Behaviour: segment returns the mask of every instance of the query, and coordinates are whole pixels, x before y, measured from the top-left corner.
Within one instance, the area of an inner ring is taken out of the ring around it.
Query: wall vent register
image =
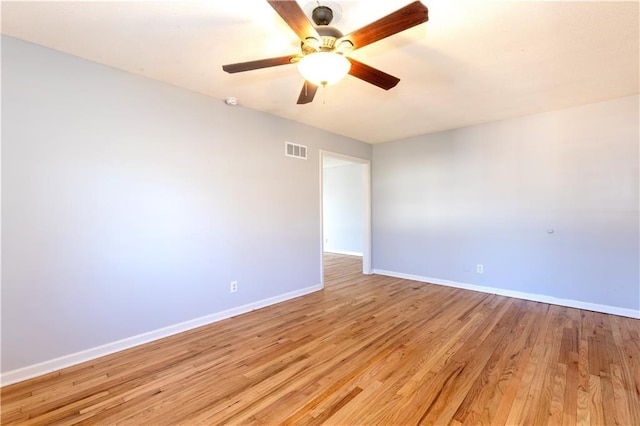
[[[291,157],[302,159],[307,159],[307,147],[302,145],[295,144],[290,142],[285,142],[285,155]]]

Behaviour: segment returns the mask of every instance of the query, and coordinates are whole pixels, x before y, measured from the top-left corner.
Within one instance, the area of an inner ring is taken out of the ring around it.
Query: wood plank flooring
[[[295,424],[367,425],[372,424],[445,424],[540,425],[547,424],[640,425],[640,320],[632,319],[380,276],[362,276],[359,257],[326,255],[325,290],[138,347],[2,389],[2,424]]]

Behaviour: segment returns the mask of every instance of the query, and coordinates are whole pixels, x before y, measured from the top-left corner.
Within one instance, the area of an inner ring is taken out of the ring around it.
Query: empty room
[[[1,424],[6,425],[92,424],[171,425],[222,424],[437,425],[640,425],[640,1],[333,0],[141,1],[1,1]]]

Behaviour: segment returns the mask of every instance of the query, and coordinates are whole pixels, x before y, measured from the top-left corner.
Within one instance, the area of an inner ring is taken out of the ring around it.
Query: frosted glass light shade
[[[317,86],[325,86],[334,84],[341,80],[350,71],[351,64],[347,58],[340,54],[329,52],[316,52],[304,56],[298,63],[298,69],[303,78],[308,81]]]

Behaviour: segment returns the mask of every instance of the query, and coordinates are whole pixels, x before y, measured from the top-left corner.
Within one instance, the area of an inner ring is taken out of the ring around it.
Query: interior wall
[[[319,148],[370,160],[370,145],[242,107],[228,107],[221,101],[159,83],[12,38],[2,38],[2,372],[14,370],[246,304],[317,286],[321,283],[321,257]],[[307,161],[284,156],[285,140],[309,146]],[[230,294],[230,281],[238,280],[239,292]]]
[[[363,170],[364,165],[355,163],[323,168],[323,218],[324,250],[328,252],[356,255],[363,255],[364,233],[364,174]]]
[[[402,140],[374,146],[373,172],[373,261],[375,270],[538,295],[627,309],[640,315],[639,238],[639,99],[637,95],[604,102]],[[483,265],[484,273],[477,273],[477,264]]]

